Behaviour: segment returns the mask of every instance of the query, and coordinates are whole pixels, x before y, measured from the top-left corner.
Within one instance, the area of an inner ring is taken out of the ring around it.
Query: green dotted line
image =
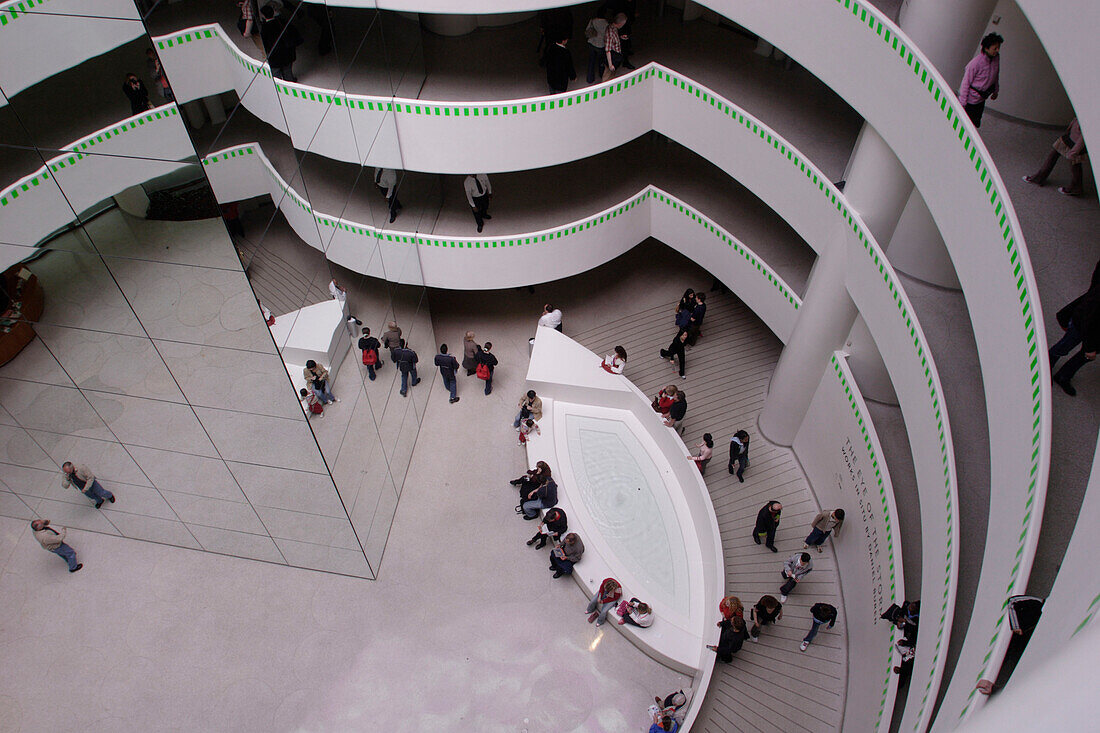
[[[1033,417],[1029,479],[1014,564],[1005,593],[1005,597],[975,683],[984,677],[1008,609],[1008,598],[1013,595],[1020,580],[1018,573],[1021,563],[1039,479],[1042,411],[1041,394],[1041,376],[1037,337],[1032,305],[1034,298],[1028,290],[1021,257],[1016,242],[1018,236],[1007,213],[1008,196],[994,185],[993,166],[984,159],[962,120],[964,114],[953,91],[942,88],[929,68],[914,56],[913,50],[886,25],[877,11],[858,0],[834,0],[837,5],[841,5],[868,30],[874,33],[897,53],[937,103],[974,165],[975,174],[988,195],[992,214],[998,222],[1009,261],[1012,266],[1021,309],[1020,313],[1031,359],[1029,366],[1033,405],[1032,412]],[[976,693],[975,686],[959,716],[960,720],[966,714]],[[923,713],[930,695],[931,679],[926,687],[919,716]]]
[[[1084,619],[1080,622],[1071,635],[1071,639],[1074,636],[1091,623],[1100,605],[1100,593],[1089,603]]]
[[[75,142],[68,147],[74,154],[67,157],[60,157],[51,161],[29,177],[25,178],[0,192],[0,207],[6,206],[18,199],[20,195],[50,178],[50,174],[72,166],[87,156],[82,152],[121,134],[154,121],[178,115],[178,108],[173,105],[165,109],[152,111],[138,117],[131,118],[109,129]]]
[[[5,26],[19,17],[31,13],[30,8],[44,4],[45,0],[16,0],[18,1],[6,4],[0,8],[0,27]]]
[[[870,458],[879,492],[881,507],[886,526],[886,539],[889,550],[888,559],[890,602],[897,603],[893,533],[893,519],[889,506],[881,470],[871,436],[865,424],[862,411],[856,401],[854,392],[841,365],[840,361],[834,353],[831,358],[833,369],[845,393],[852,411],[857,421],[864,444]],[[886,676],[880,700],[880,708],[876,721],[875,729],[879,726],[884,715],[888,692],[892,675],[894,645],[892,638],[887,646],[886,669]]]

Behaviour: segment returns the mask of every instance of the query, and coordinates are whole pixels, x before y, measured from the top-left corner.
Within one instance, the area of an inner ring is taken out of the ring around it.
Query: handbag
[[[654,397],[651,404],[652,409],[656,412],[660,412],[660,406],[658,397]]]
[[[316,390],[324,390],[325,380],[319,379],[314,379],[312,382],[313,388]]]
[[[480,379],[485,380],[489,380],[491,376],[490,370],[487,364],[483,363],[478,363],[476,369],[476,376]]]
[[[312,414],[323,414],[323,407],[318,401],[309,405],[309,409]]]
[[[527,406],[522,406],[520,412],[520,416],[521,420],[525,420],[531,417],[531,413]]]

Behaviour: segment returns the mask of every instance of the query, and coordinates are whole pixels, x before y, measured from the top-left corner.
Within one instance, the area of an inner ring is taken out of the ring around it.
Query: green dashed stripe
[[[20,0],[0,6],[0,27],[5,27],[10,23],[22,16],[28,14],[32,8],[42,5],[47,0]]]

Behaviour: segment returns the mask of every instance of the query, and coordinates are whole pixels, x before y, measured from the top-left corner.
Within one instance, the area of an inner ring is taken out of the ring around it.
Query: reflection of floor
[[[703,337],[687,356],[686,380],[679,379],[674,368],[656,354],[675,333],[672,318],[677,292],[667,302],[643,304],[609,313],[604,322],[577,333],[575,339],[598,354],[608,353],[616,345],[623,345],[630,356],[625,374],[646,394],[653,395],[670,382],[687,392],[685,444],[694,447],[705,431],[714,435],[715,455],[705,477],[717,514],[725,552],[727,593],[738,595],[747,607],[765,593],[778,597],[781,563],[800,547],[818,507],[792,451],[769,444],[754,428],[766,394],[768,381],[782,345],[745,306],[731,297],[711,294]],[[833,553],[814,556],[815,569],[785,604],[783,620],[762,635],[759,644],[747,644],[730,665],[718,665],[703,712],[701,730],[830,731],[840,727],[846,681],[845,621]],[[769,500],[780,500],[785,508],[777,537],[778,555],[754,544],[750,536],[757,512]],[[817,601],[830,602],[843,610],[836,630],[820,636],[805,654],[797,646],[810,625],[809,607]],[[725,470],[731,433],[744,427],[751,435],[750,466],[743,485]],[[681,292],[685,286],[706,287],[707,280],[696,278],[674,282]]]

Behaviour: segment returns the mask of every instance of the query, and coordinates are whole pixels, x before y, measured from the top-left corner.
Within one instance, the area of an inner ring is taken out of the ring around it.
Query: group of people
[[[661,359],[668,359],[673,366],[679,361],[678,368],[681,379],[686,379],[685,368],[686,350],[694,346],[701,334],[701,330],[706,312],[706,294],[688,287],[675,309],[674,323],[677,329],[676,334],[667,348],[659,350]]]
[[[896,641],[895,645],[900,655],[900,663],[893,668],[894,673],[901,675],[906,675],[910,673],[914,663],[920,615],[920,601],[905,601],[899,606],[893,603],[880,617],[891,623],[902,631],[902,638]]]
[[[478,234],[483,231],[485,221],[493,219],[488,212],[493,193],[489,177],[483,173],[470,173],[463,180],[463,191],[475,222]],[[385,199],[388,212],[388,221],[393,224],[403,207],[398,197],[399,179],[398,171],[392,168],[376,167],[374,173],[374,182],[381,196]]]
[[[538,461],[533,469],[528,470],[524,475],[512,480],[510,484],[519,490],[519,503],[515,509],[526,521],[539,519],[539,512],[544,509],[548,510],[536,528],[535,534],[527,544],[541,550],[548,542],[552,543],[548,569],[554,573],[554,578],[572,574],[574,565],[582,559],[585,545],[576,533],[568,532],[568,519],[564,511],[557,507],[557,486],[550,467],[545,461]],[[537,414],[541,417],[541,401],[539,401]],[[523,409],[521,400],[521,415]]]
[[[127,73],[122,88],[123,93],[131,105],[131,115],[137,115],[156,106],[151,102],[148,89],[135,73]],[[153,48],[146,49],[147,67],[149,78],[160,97],[167,102],[174,101],[174,96],[166,74],[156,52]]]
[[[84,494],[94,505],[99,510],[105,502],[112,504],[116,502],[116,497],[112,492],[104,488],[90,468],[85,465],[65,461],[61,466],[62,472],[61,484],[63,488],[72,488]],[[66,562],[70,574],[79,571],[84,566],[79,561],[75,550],[65,541],[67,537],[67,528],[51,524],[50,519],[38,518],[31,522],[32,533],[42,548],[59,556]]]
[[[632,27],[636,18],[636,0],[612,0],[602,4],[586,25],[584,33],[587,44],[587,67],[586,80],[588,84],[609,80],[621,69],[635,69],[630,60],[633,49]],[[539,19],[540,39],[535,53],[540,53],[539,62],[545,69],[548,89],[552,95],[567,92],[569,82],[577,79],[576,68],[568,44],[573,34],[573,16],[569,7],[541,11]]]

